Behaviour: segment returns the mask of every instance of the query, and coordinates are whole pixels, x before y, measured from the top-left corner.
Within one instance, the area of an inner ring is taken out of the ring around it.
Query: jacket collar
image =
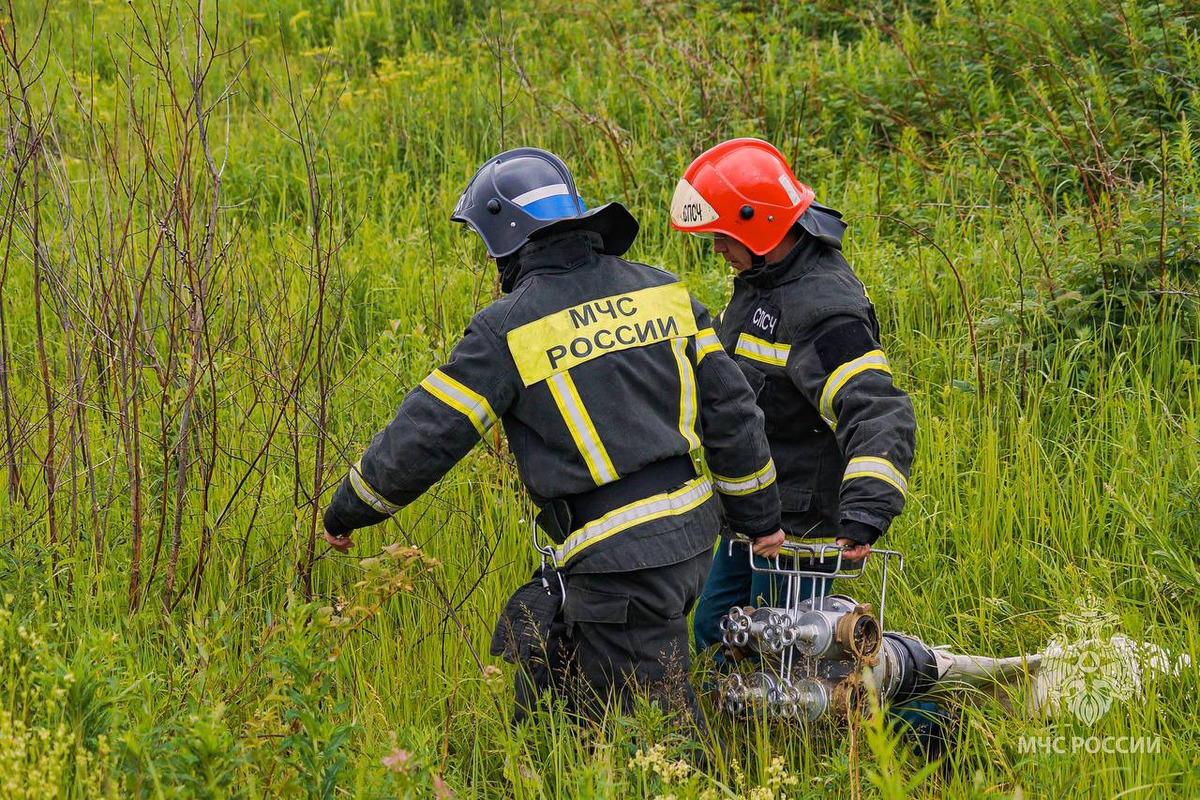
[[[510,291],[526,278],[535,273],[553,270],[567,271],[593,259],[604,247],[604,238],[598,232],[577,230],[548,236],[530,242],[502,263],[498,261],[504,291]]]
[[[741,280],[754,287],[765,289],[774,287],[797,280],[809,272],[818,263],[815,257],[826,247],[814,237],[801,229],[799,240],[780,261],[751,268],[740,273],[735,280]]]

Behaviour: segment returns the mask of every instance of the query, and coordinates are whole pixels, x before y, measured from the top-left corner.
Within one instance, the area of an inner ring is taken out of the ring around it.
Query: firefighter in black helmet
[[[377,435],[337,490],[324,518],[327,542],[344,552],[354,529],[382,521],[424,492],[498,422],[503,426],[525,487],[540,510],[539,525],[554,543],[555,580],[543,574],[511,600],[493,643],[493,651],[523,662],[517,681],[517,719],[523,718],[539,691],[583,687],[582,710],[595,711],[591,701],[615,695],[626,705],[636,689],[695,708],[686,680],[688,657],[686,619],[703,585],[722,512],[734,529],[756,540],[757,550],[771,555],[783,540],[774,472],[759,410],[743,374],[719,345],[706,311],[671,273],[621,259],[639,231],[636,220],[617,202],[587,210],[563,161],[543,150],[522,147],[491,158],[472,176],[451,217],[473,228],[496,261],[506,295],[476,314],[448,360],[408,393],[391,423]],[[745,491],[717,499],[690,454],[702,446],[714,472],[744,477]],[[565,600],[557,593],[559,576],[565,584]]]

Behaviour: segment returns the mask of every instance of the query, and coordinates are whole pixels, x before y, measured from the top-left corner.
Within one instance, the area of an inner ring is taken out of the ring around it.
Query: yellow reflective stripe
[[[740,334],[735,347],[735,355],[741,355],[752,360],[776,366],[785,366],[791,349],[790,345],[769,342],[744,332]]]
[[[752,493],[773,483],[776,478],[776,470],[773,459],[769,459],[765,466],[751,475],[733,478],[712,474],[715,487],[720,493],[727,495],[744,495]]]
[[[380,513],[391,515],[400,510],[401,506],[391,503],[385,499],[367,483],[361,472],[361,459],[349,469],[349,477],[352,488],[360,499],[366,504]]]
[[[688,444],[689,451],[699,448],[701,443],[695,431],[697,411],[697,395],[694,369],[686,354],[687,338],[672,339],[672,349],[679,369],[680,381],[680,410],[679,431]]]
[[[712,496],[712,486],[708,479],[701,476],[668,493],[661,493],[613,510],[596,520],[590,522],[570,536],[556,552],[559,563],[564,563],[586,548],[635,526],[665,517],[679,515],[695,508]]]
[[[883,351],[876,349],[842,365],[832,372],[826,382],[820,397],[820,414],[831,429],[836,429],[837,421],[832,405],[837,395],[847,382],[857,375],[868,370],[875,370],[891,374],[890,366]]]
[[[812,545],[836,544],[838,538],[834,536],[823,536],[807,537],[801,534],[786,533],[785,537],[788,541]]]
[[[693,337],[697,329],[690,296],[683,284],[677,282],[597,299],[555,312],[515,328],[506,335],[509,349],[524,384],[531,386],[553,375],[609,353],[653,345],[677,337]]]
[[[699,331],[696,335],[697,363],[700,363],[707,354],[714,352],[721,351],[723,348],[718,338],[712,328],[706,328]]]
[[[851,459],[844,473],[843,482],[856,478],[866,477],[879,479],[889,484],[895,488],[904,496],[907,492],[907,481],[901,472],[889,461],[883,458],[870,456],[860,456]]]
[[[496,416],[487,399],[444,373],[439,369],[434,371],[419,385],[441,401],[468,417],[481,436],[484,436],[496,421]]]
[[[582,402],[568,370],[551,376],[547,382],[553,397],[582,456],[596,484],[601,485],[617,480],[618,475],[597,433],[593,423]]]

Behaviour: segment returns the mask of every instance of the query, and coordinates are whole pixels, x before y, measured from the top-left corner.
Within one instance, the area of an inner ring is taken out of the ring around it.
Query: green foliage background
[[[5,491],[0,496],[0,783],[6,796],[458,796],[576,797],[715,796],[1194,796],[1200,789],[1196,669],[1148,685],[1144,699],[1113,710],[1092,728],[1022,713],[1022,695],[963,699],[963,740],[953,761],[931,771],[878,722],[805,734],[766,725],[717,723],[738,762],[683,780],[632,754],[657,742],[671,759],[682,745],[654,710],[582,731],[551,711],[538,727],[515,732],[506,726],[507,674],[482,653],[496,612],[534,564],[526,542],[529,512],[502,441],[478,448],[425,498],[357,540],[366,563],[313,548],[322,501],[409,389],[444,357],[471,315],[494,297],[494,275],[479,244],[447,219],[474,167],[501,148],[536,144],[563,155],[591,205],[619,198],[643,223],[632,257],[676,271],[714,308],[728,296],[730,276],[708,249],[667,228],[669,192],[694,155],[728,136],[755,135],[779,145],[821,201],[843,211],[851,225],[845,251],[876,302],[897,381],[912,394],[921,427],[908,507],[887,538],[908,560],[889,588],[888,621],[928,641],[993,656],[1036,651],[1081,607],[1111,615],[1123,632],[1200,661],[1200,357],[1196,277],[1200,264],[1200,152],[1192,128],[1200,100],[1200,11],[1190,2],[979,0],[864,4],[731,2],[384,0],[175,3],[17,1],[0,29],[5,50],[1,324]],[[1021,736],[1160,736],[1155,754],[1023,753]]]

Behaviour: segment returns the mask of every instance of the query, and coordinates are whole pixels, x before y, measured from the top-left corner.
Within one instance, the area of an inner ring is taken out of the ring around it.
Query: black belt
[[[650,464],[637,472],[609,483],[581,493],[552,500],[546,503],[537,516],[538,525],[557,543],[561,544],[570,533],[618,508],[675,488],[695,478],[698,474],[695,464],[689,455],[680,455]]]

